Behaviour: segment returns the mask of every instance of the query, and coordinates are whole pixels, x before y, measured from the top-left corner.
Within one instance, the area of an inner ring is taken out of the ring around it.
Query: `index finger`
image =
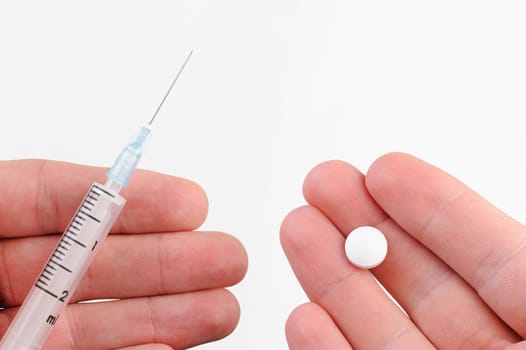
[[[524,289],[526,285],[526,249],[526,230],[523,225],[504,214],[458,180],[437,168],[407,154],[390,154],[379,159],[371,167],[366,178],[367,188],[376,201],[399,225],[443,260],[467,281],[496,313],[521,336],[526,337],[526,326]]]
[[[66,226],[93,182],[105,182],[105,168],[86,166],[68,163],[44,160],[0,161],[0,237],[16,237],[61,232]],[[112,231],[122,233],[165,232],[171,231],[192,230],[201,225],[207,214],[208,203],[204,191],[196,184],[188,180],[149,171],[138,170],[130,182],[129,187],[121,193],[128,201]]]

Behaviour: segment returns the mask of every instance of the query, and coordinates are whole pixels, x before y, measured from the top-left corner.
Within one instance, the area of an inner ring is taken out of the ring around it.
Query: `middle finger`
[[[233,285],[242,279],[246,270],[247,260],[245,250],[237,239],[227,234],[212,232],[180,232],[176,233],[146,234],[119,236],[108,236],[73,296],[72,302],[80,300],[122,298],[178,293]],[[4,306],[19,305],[32,285],[57,241],[57,236],[46,236],[10,240],[1,242],[3,254],[3,278],[0,285],[0,291]]]

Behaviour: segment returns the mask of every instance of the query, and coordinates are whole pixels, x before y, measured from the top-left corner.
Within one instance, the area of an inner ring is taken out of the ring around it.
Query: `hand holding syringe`
[[[140,129],[137,137],[124,148],[111,170],[107,173],[108,179],[105,185],[96,183],[91,187],[64,233],[15,318],[0,343],[0,349],[40,349],[57,321],[87,269],[94,256],[123,207],[125,200],[119,195],[119,191],[126,186],[140,159],[143,145],[150,133],[150,126],[191,55],[190,53],[148,125]]]

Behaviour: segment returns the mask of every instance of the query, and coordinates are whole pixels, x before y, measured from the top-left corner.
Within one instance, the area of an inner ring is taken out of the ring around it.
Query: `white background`
[[[196,52],[158,119],[143,167],[192,179],[203,185],[210,199],[210,214],[203,228],[231,232],[243,242],[250,256],[250,269],[244,282],[232,289],[241,302],[242,315],[239,327],[229,338],[199,349],[285,349],[284,324],[290,311],[305,300],[279,245],[279,224],[288,211],[303,203],[300,186],[307,171],[320,161],[336,158],[350,161],[364,171],[377,156],[390,151],[411,152],[450,171],[522,222],[526,218],[524,149],[526,77],[526,4],[522,1],[415,1],[283,0],[89,1],[0,1],[0,77],[1,159],[47,158],[108,167],[134,128],[148,120],[186,54],[193,48]]]

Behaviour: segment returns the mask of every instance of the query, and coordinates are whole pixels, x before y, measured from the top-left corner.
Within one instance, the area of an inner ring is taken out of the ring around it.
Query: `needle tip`
[[[153,122],[156,118],[159,111],[163,105],[166,99],[170,93],[173,87],[179,78],[181,74],[193,53],[195,51],[192,49],[187,56],[184,62],[181,66],[176,76],[172,82],[169,88],[165,94],[161,102],[157,108],[152,118],[148,124],[148,126],[151,126]]]

